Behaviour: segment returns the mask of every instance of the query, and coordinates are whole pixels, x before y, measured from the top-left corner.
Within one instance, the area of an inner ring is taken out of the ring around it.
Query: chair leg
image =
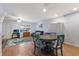
[[[58,56],[58,52],[56,48],[56,56]]]
[[[61,56],[63,56],[63,52],[61,47]]]
[[[36,47],[34,47],[34,55],[36,55]]]

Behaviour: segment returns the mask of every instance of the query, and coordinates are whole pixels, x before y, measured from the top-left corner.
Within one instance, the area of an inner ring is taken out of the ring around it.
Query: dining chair
[[[57,57],[58,53],[59,48],[61,52],[62,57],[63,55],[63,46],[62,46],[64,41],[64,37],[66,36],[63,35],[57,35],[57,39],[52,47],[52,48],[54,51]]]
[[[45,34],[44,33],[44,31],[35,31],[35,32],[40,34],[41,35]]]
[[[40,35],[35,33],[34,33],[30,36],[32,36],[34,44],[34,55],[36,55],[36,51],[37,49],[44,50],[45,45],[46,46],[40,39]]]
[[[57,34],[55,32],[49,32],[45,33],[48,35]]]

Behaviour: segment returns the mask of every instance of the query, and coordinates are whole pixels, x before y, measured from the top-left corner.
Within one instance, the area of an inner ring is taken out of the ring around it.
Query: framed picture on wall
[[[43,28],[43,24],[40,24],[39,27],[42,28]]]

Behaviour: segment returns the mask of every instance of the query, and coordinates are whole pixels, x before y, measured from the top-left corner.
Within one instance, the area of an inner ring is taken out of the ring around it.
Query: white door
[[[61,23],[52,23],[51,25],[50,23],[49,30],[47,31],[52,32],[59,33],[60,34],[64,33],[64,25]]]

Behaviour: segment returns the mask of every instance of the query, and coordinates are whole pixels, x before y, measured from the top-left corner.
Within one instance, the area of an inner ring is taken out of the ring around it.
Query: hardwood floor
[[[64,44],[63,47],[63,52],[65,56],[79,56],[79,48],[77,47],[72,46],[70,45]]]
[[[23,43],[19,45],[13,46],[8,48],[4,48],[2,52],[2,55],[5,56],[34,56],[33,51],[33,46],[34,48],[33,43],[34,42],[26,42],[28,43]],[[63,46],[63,50],[64,56],[79,56],[79,48],[69,45],[65,44]],[[38,53],[39,53],[39,52],[38,51]],[[59,54],[60,56],[60,53]]]

